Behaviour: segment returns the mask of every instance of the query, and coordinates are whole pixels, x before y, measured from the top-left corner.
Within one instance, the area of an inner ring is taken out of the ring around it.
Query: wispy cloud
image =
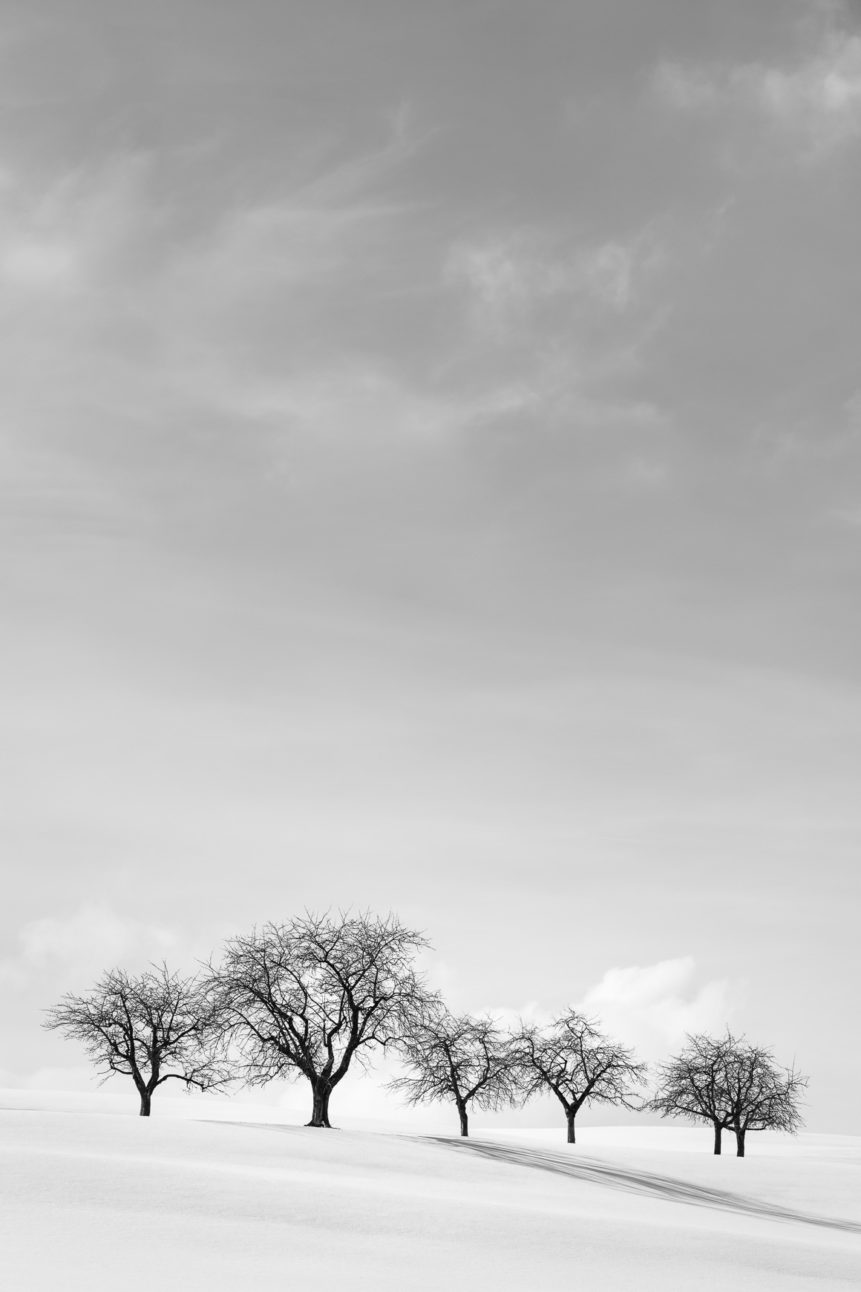
[[[455,375],[505,371],[507,377],[479,400],[488,419],[518,417],[523,425],[587,430],[598,427],[654,427],[662,424],[664,415],[651,399],[641,397],[636,389],[645,347],[662,316],[661,279],[670,259],[658,228],[649,225],[625,238],[597,241],[534,229],[462,239],[449,248],[444,268],[446,290],[462,312],[460,343],[448,364]]]
[[[45,185],[18,171],[6,171],[3,211],[0,220],[0,279],[7,290],[66,291],[94,287],[117,267],[117,258],[123,258],[122,272],[132,269],[136,243],[155,233],[160,219],[149,188],[153,160],[144,152],[117,156],[100,163],[71,170]]]
[[[281,416],[292,406],[306,423],[320,422],[339,388],[347,401],[359,390],[364,404],[390,403],[374,363],[337,353],[303,366],[295,356],[301,347],[327,349],[312,337],[340,319],[336,307],[348,283],[361,295],[363,282],[379,270],[402,212],[398,204],[378,194],[386,179],[420,146],[405,114],[399,114],[380,148],[339,160],[324,157],[294,185],[271,185],[241,202],[190,218],[165,199],[158,158],[144,151],[92,161],[47,182],[20,164],[4,172],[0,238],[0,315],[9,339],[0,358],[0,409],[10,465],[11,503],[16,514],[39,493],[64,515],[74,500],[118,500],[124,473],[141,482],[140,463],[165,457],[172,437],[174,460],[201,417]],[[370,373],[365,380],[314,381],[319,369]],[[434,412],[414,407],[409,422],[434,420]],[[302,369],[288,395],[282,373]],[[346,422],[346,405],[335,416]]]

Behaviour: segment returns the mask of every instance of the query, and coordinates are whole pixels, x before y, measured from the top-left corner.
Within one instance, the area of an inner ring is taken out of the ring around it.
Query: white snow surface
[[[147,1120],[116,1100],[0,1091],[0,1281],[5,1292],[139,1291],[216,1292],[253,1286],[327,1288],[336,1282],[350,1289],[548,1290],[593,1286],[606,1290],[755,1289],[861,1288],[861,1138],[807,1134],[794,1139],[752,1134],[744,1161],[736,1159],[731,1135],[722,1158],[711,1155],[709,1130],[666,1127],[585,1127],[573,1147],[564,1144],[564,1130],[476,1132],[470,1141],[381,1129],[315,1130],[270,1119],[231,1101],[164,1101]]]

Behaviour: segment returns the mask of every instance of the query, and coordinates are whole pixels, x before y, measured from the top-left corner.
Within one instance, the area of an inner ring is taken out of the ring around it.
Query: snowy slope
[[[368,1131],[318,1131],[292,1126],[86,1112],[5,1107],[0,1113],[0,1255],[4,1292],[100,1292],[110,1288],[217,1292],[250,1286],[327,1288],[337,1279],[356,1289],[564,1289],[591,1284],[606,1289],[816,1289],[861,1287],[861,1141],[831,1135],[777,1143],[756,1139],[746,1160],[711,1158],[702,1133],[659,1128],[584,1130],[577,1148],[567,1149],[559,1131],[503,1133],[471,1142]],[[208,1115],[208,1104],[191,1105],[195,1116]]]

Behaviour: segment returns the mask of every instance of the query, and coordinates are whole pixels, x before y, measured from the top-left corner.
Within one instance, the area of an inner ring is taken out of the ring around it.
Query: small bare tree
[[[646,1065],[636,1061],[632,1050],[608,1038],[600,1031],[597,1022],[570,1008],[547,1029],[522,1025],[519,1033],[514,1037],[513,1045],[526,1099],[549,1089],[561,1103],[566,1117],[568,1143],[576,1143],[575,1120],[582,1106],[597,1103],[632,1109],[641,1105],[634,1102],[634,1090],[645,1079]]]
[[[736,1133],[737,1156],[744,1157],[746,1131],[772,1129],[795,1133],[802,1124],[799,1103],[808,1079],[793,1069],[780,1068],[770,1050],[751,1045],[728,1030],[724,1036],[716,1038],[705,1035],[688,1036],[688,1045],[667,1064],[660,1067],[658,1091],[647,1106],[650,1110],[696,1122],[710,1123],[714,1130],[714,1154],[721,1154],[722,1130],[730,1128]]]
[[[515,1103],[519,1092],[508,1038],[490,1017],[454,1016],[436,998],[407,1037],[402,1039],[397,1047],[411,1073],[390,1081],[389,1087],[412,1105],[437,1101],[453,1101],[458,1111],[461,1137],[469,1135],[469,1113],[471,1106],[491,1110]]]
[[[154,1090],[171,1079],[202,1090],[224,1086],[231,1076],[220,1050],[218,1020],[212,1003],[198,979],[181,976],[161,964],[136,977],[118,968],[106,973],[89,993],[82,995],[67,994],[49,1013],[43,1025],[82,1043],[89,1057],[105,1080],[114,1073],[131,1077],[140,1096],[140,1115],[149,1117]]]
[[[686,1047],[668,1062],[658,1068],[658,1084],[656,1093],[646,1106],[649,1111],[658,1112],[663,1117],[674,1116],[696,1123],[712,1124],[714,1135],[713,1155],[720,1155],[722,1150],[722,1132],[733,1123],[725,1082],[726,1064],[735,1041],[728,1032],[724,1038],[714,1038],[704,1034],[688,1035]]]
[[[427,994],[414,966],[415,954],[428,943],[419,932],[405,927],[393,913],[384,918],[368,913],[351,916],[307,913],[284,924],[269,923],[245,936],[236,937],[227,942],[221,964],[211,968],[210,985],[225,1017],[227,1034],[238,1046],[244,1076],[250,1085],[264,1084],[276,1078],[305,1076],[312,1089],[311,1127],[330,1127],[329,1104],[332,1092],[345,1077],[353,1062],[366,1063],[375,1049],[384,1049],[407,1030]]]
[[[749,1044],[728,1034],[728,1048],[723,1067],[723,1082],[731,1126],[736,1136],[737,1156],[745,1157],[745,1139],[748,1131],[775,1130],[795,1134],[803,1123],[799,1107],[801,1097],[808,1084],[808,1079],[793,1068],[786,1069],[776,1063],[771,1050]]]

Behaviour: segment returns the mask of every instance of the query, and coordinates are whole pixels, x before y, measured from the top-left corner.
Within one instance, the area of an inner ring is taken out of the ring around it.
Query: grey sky
[[[839,3],[493,3],[62,2],[5,4],[0,9],[0,374],[3,854],[10,875],[1,911],[7,1080],[61,1080],[75,1056],[36,1029],[37,1010],[111,960],[205,954],[224,933],[312,905],[390,906],[429,931],[455,1004],[523,1008],[586,999],[657,1051],[689,1026],[734,1024],[812,1071],[810,1124],[861,1131],[842,1052],[858,966],[861,392],[859,349],[861,155],[861,10]]]

